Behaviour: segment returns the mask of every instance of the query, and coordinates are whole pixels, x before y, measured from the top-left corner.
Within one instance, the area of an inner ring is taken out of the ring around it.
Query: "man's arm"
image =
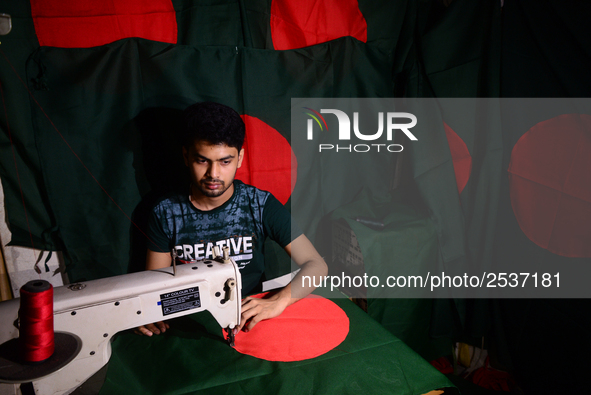
[[[151,270],[165,268],[171,266],[171,255],[168,253],[155,252],[149,249],[147,251],[146,270]],[[152,324],[148,324],[134,329],[135,333],[148,336],[152,336],[154,334],[158,335],[158,334],[166,332],[169,326],[166,322],[161,321]]]
[[[327,275],[328,271],[327,265],[306,236],[301,235],[285,247],[285,251],[289,254],[292,259],[301,269],[287,286],[269,298],[263,299],[248,297],[242,301],[241,324],[233,330],[235,334],[245,326],[245,331],[249,331],[259,322],[263,320],[273,318],[278,316],[290,305],[310,294],[316,288],[312,286],[305,287],[302,281],[302,276],[307,276],[318,279]],[[313,281],[310,283],[319,283],[319,281]]]
[[[149,249],[147,251],[146,270],[153,270],[158,269],[165,268],[170,266],[172,262],[171,254],[167,252],[156,252]]]

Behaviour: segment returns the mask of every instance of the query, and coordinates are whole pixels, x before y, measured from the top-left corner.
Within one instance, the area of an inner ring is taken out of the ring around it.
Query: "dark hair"
[[[188,147],[196,141],[204,141],[214,144],[224,144],[230,147],[233,147],[240,151],[244,142],[245,134],[245,125],[238,113],[230,107],[214,102],[202,102],[191,105],[184,110],[181,135],[183,146]]]

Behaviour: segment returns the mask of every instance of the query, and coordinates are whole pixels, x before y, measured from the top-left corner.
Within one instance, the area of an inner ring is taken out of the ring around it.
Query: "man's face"
[[[183,152],[185,163],[189,168],[191,174],[191,178],[194,188],[192,193],[200,193],[204,196],[214,198],[224,195],[232,185],[237,170],[241,165],[244,152],[243,148],[239,153],[236,148],[221,144],[216,145],[205,141],[196,141],[189,148],[183,147]]]

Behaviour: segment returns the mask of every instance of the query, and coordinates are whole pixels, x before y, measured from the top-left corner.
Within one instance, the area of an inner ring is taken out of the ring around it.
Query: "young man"
[[[292,282],[268,299],[246,298],[242,302],[240,326],[234,329],[235,334],[244,327],[245,332],[251,329],[260,321],[280,315],[286,307],[309,294],[314,289],[303,287],[301,276],[326,276],[327,266],[310,242],[301,232],[292,232],[291,216],[281,203],[268,192],[263,191],[234,179],[237,170],[241,165],[244,158],[243,144],[245,135],[245,127],[241,118],[233,109],[217,103],[206,102],[192,105],[183,112],[183,155],[191,176],[190,188],[186,194],[170,196],[162,200],[154,207],[149,225],[148,236],[155,245],[148,249],[146,269],[151,270],[171,266],[171,250],[175,250],[180,261],[188,261],[210,257],[214,245],[227,245],[231,255],[238,265],[242,276],[242,293],[247,294],[259,283],[264,270],[263,246],[265,238],[269,237],[281,245],[301,269]],[[165,332],[169,325],[165,321],[138,327],[135,332],[149,336]]]

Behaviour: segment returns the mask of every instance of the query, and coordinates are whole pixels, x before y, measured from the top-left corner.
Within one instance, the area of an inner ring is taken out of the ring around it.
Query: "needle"
[[[173,248],[172,253],[172,260],[173,272],[173,276],[176,276],[176,259],[178,255],[177,256],[176,250],[177,249]]]

